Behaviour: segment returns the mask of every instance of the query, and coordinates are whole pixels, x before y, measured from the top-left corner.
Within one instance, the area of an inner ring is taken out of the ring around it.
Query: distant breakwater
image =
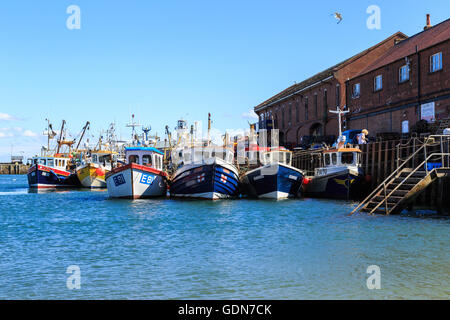
[[[5,175],[10,175],[27,174],[28,168],[29,170],[29,165],[16,163],[4,163],[0,164],[0,174]]]

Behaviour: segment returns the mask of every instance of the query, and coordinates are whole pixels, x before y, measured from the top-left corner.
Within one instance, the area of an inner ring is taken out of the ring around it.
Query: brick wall
[[[435,100],[435,113],[437,119],[450,117],[450,41],[445,42],[408,56],[410,63],[410,76],[408,81],[400,83],[399,78],[399,68],[405,65],[406,61],[404,58],[363,75],[351,79],[347,84],[347,103],[351,113],[350,118],[356,119],[349,121],[349,128],[354,129],[366,128],[373,134],[381,132],[396,132],[401,133],[402,121],[408,120],[411,128],[420,118],[420,113],[418,93],[420,89],[420,104]],[[443,69],[434,73],[430,73],[430,56],[442,51],[443,63]],[[374,78],[378,75],[383,75],[383,87],[381,91],[374,92]],[[361,93],[359,97],[352,97],[353,86],[359,82]]]

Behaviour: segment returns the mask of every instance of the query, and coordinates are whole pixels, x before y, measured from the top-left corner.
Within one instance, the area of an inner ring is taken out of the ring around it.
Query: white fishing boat
[[[125,149],[126,165],[116,167],[106,174],[106,182],[109,196],[113,198],[121,198],[136,199],[158,197],[165,196],[167,191],[167,175],[163,170],[163,153],[157,149],[150,147],[130,147]]]

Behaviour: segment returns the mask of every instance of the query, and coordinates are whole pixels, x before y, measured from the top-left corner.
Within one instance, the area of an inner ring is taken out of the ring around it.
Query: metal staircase
[[[369,214],[379,213],[383,213],[387,215],[400,212],[406,207],[431,184],[437,179],[450,174],[450,152],[449,148],[450,140],[450,136],[435,135],[428,137],[422,146],[407,159],[363,201],[349,214],[351,215],[357,212],[365,212]],[[426,159],[414,168],[410,168],[406,166],[410,160],[418,157],[421,154]],[[431,145],[435,146],[440,143],[441,152],[427,155],[427,148]]]

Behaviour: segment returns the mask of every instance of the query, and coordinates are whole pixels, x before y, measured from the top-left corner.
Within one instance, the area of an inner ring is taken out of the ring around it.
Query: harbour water
[[[128,201],[108,199],[107,191],[66,191],[38,193],[28,190],[26,176],[0,176],[0,299],[373,299],[450,298],[450,260],[449,243],[450,219],[427,215],[399,216],[347,216],[355,203],[349,202],[308,199],[278,201],[231,200],[227,201],[146,200]],[[66,270],[69,265],[78,265],[81,271],[81,289],[69,290],[66,285],[67,276]],[[381,271],[381,290],[368,290],[366,283],[369,276],[366,272],[369,265],[378,265]]]

